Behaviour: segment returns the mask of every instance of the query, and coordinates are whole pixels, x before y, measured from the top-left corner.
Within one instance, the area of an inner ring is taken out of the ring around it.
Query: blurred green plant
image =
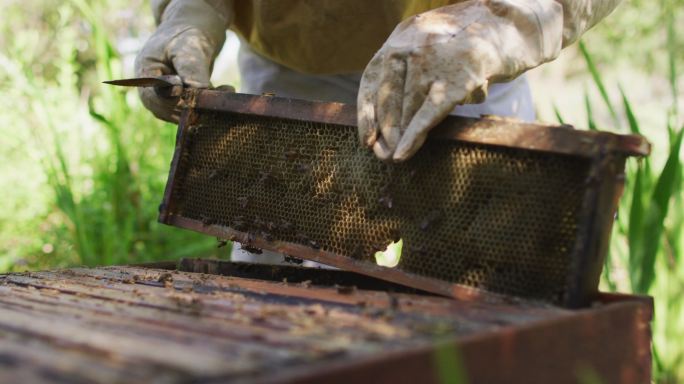
[[[0,62],[7,71],[0,79],[11,112],[3,115],[0,136],[11,135],[18,129],[25,131],[13,137],[16,145],[27,150],[40,165],[38,169],[32,169],[50,188],[42,197],[48,209],[38,215],[40,222],[30,223],[42,229],[27,232],[41,237],[41,241],[24,250],[20,262],[16,253],[0,254],[0,269],[82,264],[96,265],[176,259],[182,256],[217,255],[215,240],[201,235],[175,229],[156,223],[157,209],[162,196],[175,139],[175,128],[154,119],[151,114],[142,108],[132,92],[101,85],[100,81],[123,77],[121,60],[109,37],[113,32],[104,21],[112,11],[111,4],[95,1],[73,0],[68,2],[46,3],[40,21],[23,31],[10,23],[2,25],[4,33],[16,33],[15,38],[3,45]],[[4,226],[16,225],[16,219],[10,214],[0,219]],[[6,12],[20,12],[23,4],[15,3]],[[28,165],[18,164],[14,172],[22,172]],[[229,249],[223,248],[220,254],[229,254]],[[45,62],[46,52],[51,59]]]
[[[442,343],[437,346],[433,355],[433,361],[435,365],[437,376],[441,384],[467,384],[468,382],[466,372],[462,362],[461,356],[455,344],[451,343]]]
[[[684,40],[671,39],[675,55],[669,56],[661,55],[652,53],[662,49],[662,41],[665,30],[663,26],[669,23],[673,26],[672,32],[678,36],[684,35],[684,4],[684,0],[623,0],[616,10],[583,38],[588,46],[592,47],[593,55],[598,62],[609,63],[613,66],[625,64],[633,68],[638,68],[647,72],[666,73],[670,63],[670,59],[680,62],[684,61]],[[577,73],[584,70],[577,67]]]
[[[684,313],[681,295],[684,290],[684,269],[681,258],[684,247],[684,198],[682,194],[683,171],[681,149],[684,130],[677,109],[677,71],[674,58],[677,54],[675,44],[668,44],[671,67],[669,73],[673,105],[663,112],[668,114],[667,127],[669,141],[665,148],[654,146],[653,151],[657,157],[664,157],[664,165],[654,166],[654,159],[629,160],[626,171],[626,188],[619,207],[617,223],[614,227],[610,250],[602,281],[604,288],[651,295],[655,298],[656,320],[654,324],[654,356],[655,378],[657,382],[673,383],[684,379],[684,343]],[[579,47],[596,88],[613,124],[613,129],[621,133],[644,134],[634,109],[623,89],[619,86],[621,105],[624,116],[618,116],[619,108],[614,105],[592,56],[584,43],[580,42]],[[584,92],[588,129],[598,129],[589,92]],[[672,24],[674,19],[670,19],[668,36],[674,37]],[[560,111],[555,109],[559,122],[564,123]]]

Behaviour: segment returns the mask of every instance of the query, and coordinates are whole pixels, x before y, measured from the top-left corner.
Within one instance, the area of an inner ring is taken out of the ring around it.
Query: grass
[[[672,64],[669,76],[673,103],[664,113],[668,114],[668,126],[663,128],[667,130],[669,142],[662,146],[653,146],[654,156],[664,158],[663,165],[657,166],[654,159],[647,158],[639,160],[630,159],[627,165],[625,191],[619,206],[618,217],[612,236],[610,252],[604,270],[602,285],[604,289],[651,295],[655,297],[656,320],[653,325],[655,378],[657,382],[672,383],[684,379],[684,343],[684,311],[680,294],[684,291],[684,269],[681,258],[684,247],[684,199],[682,195],[682,157],[681,150],[684,131],[677,109],[676,66]],[[613,124],[612,130],[621,133],[643,134],[643,130],[626,93],[618,86],[621,105],[616,107],[612,102],[602,77],[585,45],[581,42],[579,47],[592,79]],[[587,125],[590,129],[607,128],[598,126],[594,117],[596,106],[590,99],[589,92],[585,92],[585,101]],[[558,110],[554,109],[559,121],[563,124],[563,118]],[[617,114],[621,108],[623,116]],[[670,24],[668,30],[674,30]],[[674,57],[672,50],[669,56]]]
[[[443,343],[438,345],[432,357],[438,379],[441,384],[467,384],[468,382],[465,368],[462,363],[461,356],[455,345],[448,343]]]
[[[156,224],[157,210],[163,192],[175,138],[175,127],[159,122],[140,106],[133,92],[102,85],[99,81],[124,77],[120,58],[110,39],[111,31],[102,22],[109,11],[104,2],[73,1],[45,4],[43,23],[20,32],[3,50],[0,60],[9,71],[2,79],[4,91],[10,94],[10,107],[24,112],[16,114],[3,114],[3,137],[12,136],[9,127],[23,131],[13,137],[16,146],[26,148],[31,159],[21,158],[22,163],[33,161],[38,165],[19,164],[13,172],[27,171],[38,176],[47,190],[39,197],[47,208],[32,222],[20,223],[11,215],[0,217],[0,225],[41,228],[28,233],[40,241],[31,241],[21,253],[9,252],[0,254],[0,264],[4,270],[66,265],[103,265],[175,259],[183,256],[218,255],[214,239]],[[26,52],[26,44],[45,48],[51,56],[51,61],[45,61],[41,51]],[[20,13],[23,5],[17,2],[6,11]],[[17,230],[13,235],[20,239],[23,235]],[[221,256],[230,252],[222,247]],[[29,197],[32,191],[23,191]]]

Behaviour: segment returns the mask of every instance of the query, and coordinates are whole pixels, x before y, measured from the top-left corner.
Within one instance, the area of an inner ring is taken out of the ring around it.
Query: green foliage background
[[[157,224],[156,217],[174,145],[175,127],[159,122],[143,109],[134,93],[101,85],[102,80],[124,77],[122,58],[113,42],[121,43],[150,31],[152,22],[144,2],[105,1],[89,2],[76,0],[63,2],[33,0],[4,4],[0,32],[0,86],[4,101],[4,110],[0,115],[0,134],[2,138],[0,180],[5,195],[0,212],[0,271],[84,264],[97,265],[172,259],[184,256],[216,254],[215,239]]]
[[[103,86],[100,81],[131,76],[131,58],[154,26],[147,1],[99,0],[0,0],[4,16],[0,20],[0,93],[3,97],[3,109],[0,113],[0,251],[0,272],[79,265],[98,265],[174,259],[185,256],[228,256],[230,249],[217,249],[215,239],[156,224],[157,208],[161,198],[174,145],[175,127],[155,120],[140,104],[134,92]],[[641,133],[654,143],[652,159],[628,163],[627,184],[613,235],[611,249],[601,288],[656,296],[654,365],[656,382],[684,382],[684,271],[682,253],[684,246],[684,203],[682,193],[682,162],[681,65],[684,60],[684,0],[625,0],[617,11],[585,37],[583,48],[571,47],[563,54],[562,84],[568,90],[561,95],[536,94],[540,111],[557,104],[553,115],[582,127]],[[646,89],[631,81],[633,75],[649,79]],[[582,102],[574,107],[563,102],[574,97]],[[644,94],[653,95],[651,107],[642,101]]]

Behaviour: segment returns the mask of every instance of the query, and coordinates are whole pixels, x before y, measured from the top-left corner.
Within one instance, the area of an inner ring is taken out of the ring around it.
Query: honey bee
[[[286,151],[284,154],[285,159],[289,161],[296,159],[298,156],[299,158],[299,152],[296,150],[288,150],[290,151]]]
[[[299,258],[292,256],[288,255],[284,255],[284,261],[287,263],[299,265],[303,264],[303,260]]]
[[[217,238],[217,248],[222,248],[228,245],[228,241],[224,239]]]
[[[393,207],[393,202],[392,198],[388,195],[384,196],[383,196],[378,199],[378,203],[387,208],[390,209]]]
[[[241,244],[241,249],[253,254],[261,254],[264,252],[260,249],[246,244]]]

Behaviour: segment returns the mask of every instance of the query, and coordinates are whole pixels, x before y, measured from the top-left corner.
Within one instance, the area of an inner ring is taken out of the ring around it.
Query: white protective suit
[[[431,128],[450,113],[466,115],[494,114],[533,120],[534,115],[529,89],[522,73],[556,58],[562,48],[570,44],[614,9],[620,0],[470,0],[466,1],[430,0],[255,0],[247,2],[224,0],[153,0],[158,28],[136,58],[136,75],[147,76],[177,73],[189,87],[210,88],[209,80],[214,60],[224,42],[226,28],[234,28],[243,41],[239,59],[244,93],[274,92],[279,96],[330,101],[357,102],[360,143],[371,148],[379,159],[403,162],[419,149]],[[170,121],[178,121],[175,100],[161,98],[150,88],[140,92],[143,103],[158,117]]]

